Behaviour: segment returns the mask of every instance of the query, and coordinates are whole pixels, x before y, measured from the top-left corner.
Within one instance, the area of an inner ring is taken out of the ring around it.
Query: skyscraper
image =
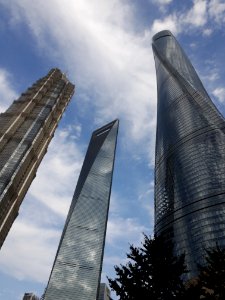
[[[109,300],[111,299],[110,294],[111,296],[110,290],[106,284],[104,283],[100,283],[99,294],[99,295],[97,300]]]
[[[76,299],[78,300],[97,299],[101,272],[106,230],[111,189],[115,154],[117,136],[119,121],[116,120],[93,132],[83,165],[81,171],[72,201],[56,255],[52,270],[46,290],[44,300],[59,300],[63,299],[72,300]]]
[[[213,247],[218,241],[219,245],[225,246],[225,136],[225,121],[212,102],[192,65],[173,35],[168,31],[161,31],[153,37],[153,48],[155,59],[157,78],[158,99],[157,116],[156,151],[155,182],[155,234],[162,233],[169,240],[174,242],[175,254],[186,253],[187,268],[191,271],[190,278],[196,274],[196,264],[201,263],[204,255],[204,248]]]
[[[30,185],[36,174],[37,169],[42,159],[53,136],[58,123],[64,111],[74,92],[74,87],[60,70],[56,69],[52,69],[46,76],[40,79],[34,84],[24,93],[7,109],[5,113],[0,114],[0,210],[0,247],[1,247],[14,221],[18,214],[19,208]]]
[[[39,300],[39,298],[35,295],[32,293],[25,293],[23,299],[24,300]]]

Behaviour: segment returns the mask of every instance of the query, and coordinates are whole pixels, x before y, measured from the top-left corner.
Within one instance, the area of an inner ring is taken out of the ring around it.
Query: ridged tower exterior
[[[37,169],[42,159],[53,136],[59,121],[64,111],[74,92],[74,87],[60,70],[56,69],[52,69],[46,76],[40,79],[34,84],[24,93],[7,109],[5,113],[0,114],[0,247],[1,247],[14,221],[18,214],[19,208],[30,185],[36,174]]]
[[[204,248],[214,247],[217,243],[225,247],[225,121],[210,99],[197,74],[184,52],[170,31],[161,31],[153,37],[153,49],[155,60],[157,79],[158,101],[157,116],[156,151],[155,180],[155,234],[163,233],[166,238],[174,242],[174,249],[177,256],[185,251],[187,265],[190,272],[189,277],[196,276],[197,264],[203,262]]]
[[[44,297],[45,300],[59,300],[63,299],[70,300],[96,300],[98,296],[103,255],[111,189],[118,128],[119,122],[116,120],[93,132],[83,165],[81,171],[64,228]]]

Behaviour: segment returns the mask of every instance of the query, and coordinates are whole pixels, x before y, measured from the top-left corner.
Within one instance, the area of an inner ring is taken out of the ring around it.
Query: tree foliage
[[[205,250],[205,265],[198,265],[199,272],[199,276],[185,283],[182,279],[187,271],[185,264],[185,256],[183,255],[176,257],[173,254],[173,245],[165,242],[162,236],[151,238],[144,235],[144,240],[141,247],[130,246],[130,251],[127,255],[128,261],[126,265],[115,266],[116,278],[112,279],[108,278],[111,289],[115,291],[120,300],[171,300],[175,299],[184,300],[225,300],[225,248],[218,247]]]
[[[163,238],[160,236],[152,238],[152,239],[144,235],[144,241],[141,247],[130,246],[130,253],[126,255],[129,260],[126,265],[115,266],[116,275],[117,275],[115,279],[108,278],[110,287],[114,290],[121,300],[150,300],[161,300],[184,299],[185,295],[185,288],[181,276],[187,272],[184,260],[185,259],[184,255],[177,257],[173,257],[173,247],[170,243],[165,243]]]
[[[200,290],[201,299],[214,300],[225,300],[225,249],[220,247],[217,244],[215,248],[205,250],[206,252],[205,260],[206,264],[204,265],[199,265],[199,274],[196,287]]]

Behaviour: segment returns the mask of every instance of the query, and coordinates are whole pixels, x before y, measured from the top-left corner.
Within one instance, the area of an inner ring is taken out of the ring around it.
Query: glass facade
[[[98,298],[97,300],[111,300],[110,294],[111,296],[110,290],[106,284],[104,283],[100,283],[100,286]]]
[[[39,300],[39,298],[32,293],[25,293],[23,299],[24,300]]]
[[[50,277],[44,298],[46,300],[59,300],[63,299],[72,300],[77,299],[82,300],[93,299],[97,299],[99,285],[101,272],[105,238],[111,188],[118,127],[119,122],[117,120],[93,132],[79,178],[71,205],[63,231]]]
[[[36,173],[38,167],[43,157],[47,150],[47,147],[52,138],[58,123],[64,111],[74,92],[74,87],[58,69],[52,69],[46,76],[40,79],[34,84],[17,100],[6,110],[6,112],[0,115],[0,211],[0,247],[1,247],[18,213],[19,207]]]
[[[173,35],[168,31],[161,31],[153,37],[153,49],[155,60],[157,79],[158,101],[157,114],[156,151],[155,180],[155,234],[163,233],[167,239],[174,241],[175,254],[186,253],[186,260],[191,277],[196,274],[197,264],[203,262],[204,248],[215,246],[217,241],[220,245],[225,246],[225,136],[225,122],[223,117],[216,108],[209,97],[192,65]]]

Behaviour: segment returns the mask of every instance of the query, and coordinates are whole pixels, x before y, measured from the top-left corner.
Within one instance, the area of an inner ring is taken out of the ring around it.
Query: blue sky
[[[199,0],[191,1],[169,0],[78,0],[74,1],[66,0],[31,1],[27,0],[0,0],[0,35],[1,39],[0,56],[0,112],[4,111],[18,95],[40,77],[45,75],[51,67],[58,67],[67,74],[70,79],[76,86],[76,92],[56,132],[55,136],[21,207],[19,216],[15,222],[1,250],[0,257],[0,299],[9,300],[21,299],[24,292],[34,292],[40,296],[46,286],[66,215],[69,207],[92,131],[116,118],[120,119],[119,133],[105,252],[102,278],[105,282],[105,275],[114,276],[113,265],[125,262],[130,243],[140,244],[143,232],[151,234],[153,229],[154,207],[153,199],[154,169],[154,157],[157,97],[154,61],[151,46],[152,35],[161,30],[168,29],[172,31],[187,53],[214,102],[223,114],[225,113],[225,70],[224,66],[225,54],[225,2],[218,0]]]

